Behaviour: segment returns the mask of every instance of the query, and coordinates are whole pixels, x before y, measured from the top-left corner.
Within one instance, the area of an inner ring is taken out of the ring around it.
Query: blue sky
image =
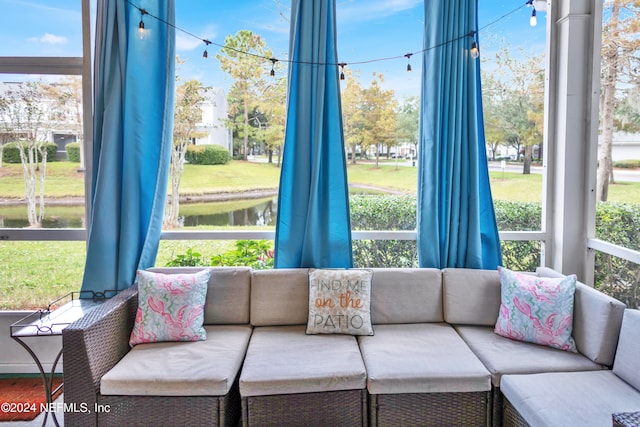
[[[348,63],[403,55],[422,50],[423,0],[337,0],[339,61]],[[80,0],[0,0],[0,56],[81,56]],[[176,25],[191,33],[223,45],[225,36],[241,29],[249,29],[262,35],[277,57],[286,58],[288,46],[290,0],[176,0]],[[534,52],[544,52],[546,13],[538,13],[538,26],[529,27],[530,8],[523,8],[489,27],[479,34],[483,58],[487,58],[507,40],[512,48],[522,47]],[[209,59],[202,58],[204,43],[200,40],[177,31],[177,53],[188,62],[180,67],[180,74],[185,78],[197,78],[207,85],[228,87],[231,83],[220,70],[215,60],[216,46],[209,46]],[[421,58],[417,55],[411,59],[413,73],[406,73],[406,59],[383,61],[361,66],[349,66],[351,70],[358,69],[365,85],[374,71],[385,75],[385,87],[394,89],[399,97],[418,94]],[[480,28],[524,4],[524,0],[479,0],[479,24]],[[143,6],[153,0],[130,0]],[[147,25],[161,25],[150,21],[148,16]]]

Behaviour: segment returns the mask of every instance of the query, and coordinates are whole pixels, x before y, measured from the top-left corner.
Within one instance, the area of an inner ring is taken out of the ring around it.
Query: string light
[[[530,26],[535,27],[537,24],[536,10],[534,6],[533,8],[530,20]]]
[[[341,70],[340,75],[339,77],[341,81],[345,80],[344,67],[348,64],[344,63],[340,63],[337,65],[339,65]]]
[[[140,8],[139,9],[141,16],[138,26],[138,30],[137,34],[139,39],[141,40],[145,38],[146,34],[145,26],[143,18],[145,17],[143,16],[149,13],[145,10],[146,9]]]
[[[406,70],[408,71],[406,72],[411,72],[412,70],[411,64],[410,63],[410,59],[413,54],[412,53],[408,53],[403,56],[407,57],[407,61],[408,61]]]
[[[532,9],[532,11],[530,19],[530,26],[535,27],[537,24],[537,14],[534,2],[534,0],[528,0],[525,4],[526,6],[530,6]]]
[[[270,72],[270,76],[275,76],[275,63],[280,61],[290,63],[323,66],[340,66],[340,80],[345,80],[344,67],[348,65],[346,62],[335,63],[329,62],[324,62],[300,61],[285,59],[270,58],[250,52],[246,52],[229,46],[223,45],[201,38],[196,35],[173,24],[157,16],[152,15],[146,10],[136,5],[130,0],[126,0],[127,3],[140,11],[141,17],[138,27],[138,37],[143,39],[148,31],[145,28],[143,17],[147,15],[176,30],[195,38],[202,40],[206,45],[203,54],[204,59],[208,57],[207,47],[211,44],[221,48],[230,50],[244,55],[271,61],[272,65]],[[534,0],[527,0],[526,3],[508,12],[480,28],[476,31],[472,31],[430,47],[418,51],[397,56],[352,62],[348,63],[351,65],[359,65],[377,62],[407,58],[407,71],[411,73],[412,69],[410,62],[411,56],[429,51],[449,44],[469,36],[474,39],[471,45],[470,54],[474,59],[479,57],[479,51],[475,36],[479,31],[483,30],[492,25],[515,13],[525,6],[529,6],[533,7],[530,23],[534,27],[537,22]]]

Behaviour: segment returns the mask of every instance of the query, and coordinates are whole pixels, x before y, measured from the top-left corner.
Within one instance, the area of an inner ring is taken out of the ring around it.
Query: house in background
[[[233,143],[231,130],[224,126],[228,116],[228,105],[226,95],[223,88],[217,87],[213,87],[208,90],[205,95],[206,100],[201,104],[202,114],[202,120],[198,125],[197,132],[202,135],[192,141],[197,145],[219,145],[227,149],[232,155]]]

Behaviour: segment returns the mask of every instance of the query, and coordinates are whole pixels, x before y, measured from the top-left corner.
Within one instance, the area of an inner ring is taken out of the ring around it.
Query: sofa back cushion
[[[371,289],[371,317],[373,324],[443,322],[441,271],[437,269],[399,268],[374,268]],[[277,269],[273,270],[256,270],[252,272],[251,293],[251,325],[258,326],[297,325],[307,323],[309,303],[308,269]]]
[[[443,322],[442,293],[442,273],[440,269],[422,268],[374,268],[371,292],[371,317],[373,324],[389,324],[412,323]]]
[[[443,294],[444,320],[450,324],[495,326],[499,312],[501,300],[501,285],[498,270],[485,270],[454,268],[445,268],[443,272]]]
[[[621,328],[613,370],[614,373],[635,388],[640,391],[640,311],[633,309],[627,309],[624,313],[624,317]]]
[[[625,308],[625,304],[613,298],[582,283],[578,282],[576,288],[574,304],[573,335],[578,351],[596,363],[609,366],[613,364],[620,329]],[[563,276],[554,270],[542,267],[537,269],[536,273],[540,276],[553,277],[561,277]]]
[[[178,274],[193,273],[205,269],[209,269],[210,273],[204,310],[204,325],[223,324],[249,324],[249,305],[251,269],[247,267],[158,267],[149,269],[149,271],[167,274]]]
[[[271,326],[298,325],[307,323],[309,303],[308,268],[294,269],[254,270],[251,274],[251,297],[250,318],[252,326]]]

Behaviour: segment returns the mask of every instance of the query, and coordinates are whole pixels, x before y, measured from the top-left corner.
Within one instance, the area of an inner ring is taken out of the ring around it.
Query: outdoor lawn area
[[[56,297],[79,289],[84,266],[85,242],[9,241],[0,244],[0,309],[17,309],[40,308]],[[226,165],[186,165],[181,187],[181,195],[214,195],[222,193],[235,193],[269,191],[277,189],[280,169],[273,164],[255,162],[233,161]],[[416,194],[416,181],[417,167],[399,165],[394,160],[382,161],[377,169],[374,164],[360,162],[347,168],[352,193],[363,192],[373,194],[389,193],[411,195]],[[494,199],[518,202],[540,202],[542,198],[542,175],[538,173],[526,175],[516,172],[491,171],[490,175]],[[50,162],[47,166],[46,198],[48,202],[77,202],[83,198],[84,187],[83,172],[78,172],[78,164],[69,162]],[[164,265],[176,256],[186,253],[189,248],[195,248],[206,257],[222,253],[233,248],[234,241],[172,241],[161,241],[156,265]],[[21,199],[24,190],[21,165],[5,163],[0,170],[0,201]],[[610,202],[640,203],[640,183],[620,182],[610,187]],[[7,211],[25,209],[20,205],[0,206]],[[54,213],[58,207],[52,204],[45,208]],[[237,200],[229,203],[241,205],[247,201]],[[221,230],[227,227],[214,227]]]

